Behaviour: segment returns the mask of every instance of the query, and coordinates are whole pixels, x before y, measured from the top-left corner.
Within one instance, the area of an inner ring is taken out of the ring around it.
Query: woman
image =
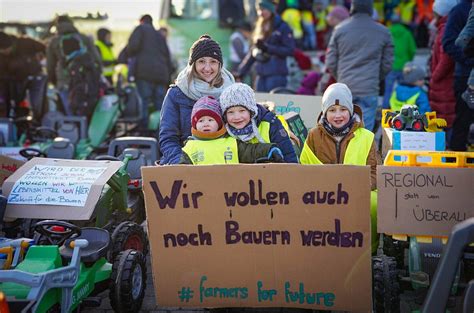
[[[228,86],[235,82],[231,73],[223,68],[222,52],[219,44],[208,35],[203,35],[193,44],[190,50],[188,66],[183,70],[179,74],[174,85],[169,89],[163,103],[161,114],[161,119],[159,136],[159,140],[162,157],[159,164],[178,164],[182,153],[181,149],[185,141],[191,134],[191,112],[195,102],[200,98],[204,96],[211,96],[218,99],[222,91]]]
[[[257,75],[256,82],[256,90],[262,92],[268,92],[277,87],[286,87],[287,81],[288,70],[286,58],[293,55],[295,47],[295,43],[291,29],[276,13],[275,5],[269,0],[264,0],[259,2],[258,16],[259,15],[253,37],[254,47],[248,54],[241,65],[238,72],[238,77],[244,76],[250,69],[254,62],[257,62],[255,70]]]

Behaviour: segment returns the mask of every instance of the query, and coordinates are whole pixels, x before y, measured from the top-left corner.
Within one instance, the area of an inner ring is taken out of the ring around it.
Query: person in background
[[[460,2],[450,10],[445,28],[445,31],[442,40],[443,50],[455,61],[454,78],[454,91],[456,99],[456,116],[452,128],[451,143],[450,148],[455,151],[466,151],[467,147],[467,139],[470,125],[474,119],[474,110],[471,110],[462,95],[466,90],[468,86],[468,79],[474,64],[474,58],[471,54],[470,58],[463,51],[463,49],[455,44],[456,40],[466,24],[472,4],[471,0],[460,0]]]
[[[335,27],[345,20],[349,18],[350,16],[348,9],[343,6],[337,5],[336,4],[329,12],[326,17],[327,24],[329,27],[327,31],[325,37],[326,35],[325,46],[327,46],[328,45],[333,31]]]
[[[239,23],[230,37],[230,41],[229,50],[230,54],[229,58],[230,62],[230,67],[231,71],[235,76],[238,71],[238,68],[249,51],[250,47],[249,40],[251,36],[252,29],[250,23],[243,21]]]
[[[369,131],[374,129],[378,104],[379,84],[391,70],[393,61],[393,45],[389,30],[384,26],[373,20],[371,16],[373,12],[373,0],[353,0],[351,6],[351,17],[336,27],[331,37],[326,56],[326,66],[338,82],[344,83],[351,89],[354,103],[360,106],[364,114],[364,125]]]
[[[227,131],[229,135],[244,142],[257,143],[274,143],[282,152],[286,163],[298,163],[297,157],[290,139],[288,132],[274,113],[270,112],[262,106],[256,103],[254,91],[248,85],[240,83],[236,83],[224,89],[220,97],[220,103],[226,125]]]
[[[161,116],[159,135],[159,140],[162,157],[159,164],[175,164],[179,163],[182,153],[182,147],[187,139],[191,134],[191,113],[194,105],[197,100],[205,96],[211,96],[218,99],[224,89],[234,83],[234,78],[232,74],[223,67],[223,60],[221,46],[208,35],[203,35],[190,47],[188,65],[178,75],[175,84],[169,88],[164,101]]]
[[[390,108],[395,111],[400,111],[403,105],[407,104],[410,105],[415,105],[418,107],[418,111],[422,114],[431,111],[427,94],[423,89],[424,84],[425,72],[421,67],[409,61],[403,68],[403,76],[401,82],[394,90],[390,99]]]
[[[152,105],[154,110],[161,110],[165,94],[171,78],[172,66],[169,50],[166,40],[161,33],[156,30],[153,25],[153,20],[151,16],[147,14],[140,18],[140,25],[136,27],[129,38],[127,48],[128,56],[129,60],[134,60],[133,72],[138,92],[142,99],[143,109],[142,115],[143,127],[146,127],[148,120],[148,114],[149,106]]]
[[[278,87],[286,87],[288,71],[287,62],[286,58],[292,56],[295,48],[295,43],[292,32],[288,25],[276,13],[275,4],[269,0],[260,0],[258,12],[259,17],[257,21],[253,36],[253,43],[254,47],[247,55],[239,68],[237,78],[239,78],[247,74],[253,64],[256,62],[256,90],[262,92],[268,92]]]
[[[213,164],[224,164],[255,163],[259,160],[274,162],[283,162],[283,157],[281,151],[277,148],[275,144],[265,143],[247,143],[229,136],[227,134],[222,118],[222,114],[219,103],[217,100],[210,96],[206,96],[199,99],[193,107],[191,115],[191,122],[192,126],[191,130],[192,136],[189,137],[183,149],[180,164],[208,165]]]
[[[400,22],[400,17],[396,14],[392,14],[392,23],[389,28],[394,46],[394,57],[392,69],[385,78],[385,86],[383,104],[383,108],[386,109],[390,107],[390,98],[392,94],[394,85],[401,80],[403,75],[402,71],[405,64],[413,60],[416,52],[416,45],[415,40],[410,30],[405,25]]]
[[[43,43],[31,38],[25,37],[18,37],[0,32],[0,92],[6,113],[12,117],[19,117],[12,115],[16,112],[11,112],[11,102],[17,103],[16,113],[22,110],[20,105],[29,93],[29,106],[33,109],[33,113],[39,112],[44,100],[46,89],[46,77],[43,73],[41,61],[45,56],[46,47]],[[41,118],[38,114],[34,114],[37,119]]]
[[[101,64],[101,58],[91,39],[87,36],[80,33],[74,25],[70,17],[66,15],[62,15],[57,17],[54,23],[56,27],[57,33],[49,42],[46,53],[47,55],[47,67],[48,79],[58,89],[65,115],[85,114],[90,116],[95,107],[93,103],[89,103],[87,108],[83,108],[79,107],[76,100],[71,98],[70,89],[73,89],[71,78],[71,73],[67,66],[74,62],[74,57],[69,60],[70,56],[87,54],[94,63],[96,68],[93,72],[97,72],[100,80]],[[98,94],[93,96],[98,99],[99,90],[98,86],[94,93]]]
[[[446,142],[448,149],[450,146],[452,128],[455,117],[455,112],[456,100],[453,87],[454,77],[454,61],[444,50],[442,46],[442,41],[449,12],[456,4],[456,0],[435,0],[433,7],[433,11],[436,17],[436,24],[437,31],[433,43],[431,57],[430,70],[431,74],[429,84],[428,98],[432,110],[435,111],[440,118],[444,118],[447,122],[446,135]]]
[[[102,74],[107,80],[110,84],[110,86],[113,86],[113,82],[114,68],[117,63],[117,61],[114,55],[112,48],[113,47],[112,40],[112,35],[109,29],[105,28],[99,28],[97,32],[97,39],[95,43],[101,57],[103,67],[102,70]]]

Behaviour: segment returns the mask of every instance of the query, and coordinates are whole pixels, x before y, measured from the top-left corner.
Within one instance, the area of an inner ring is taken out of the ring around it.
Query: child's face
[[[245,108],[246,107],[240,106],[235,106],[228,109],[225,114],[226,114],[226,119],[229,125],[237,129],[241,129],[245,127],[250,122],[251,116],[250,111]]]
[[[327,110],[326,114],[326,118],[329,123],[334,127],[336,128],[340,128],[346,124],[349,121],[350,117],[350,113],[348,109],[346,107],[338,105],[333,105]]]
[[[199,75],[201,79],[209,83],[217,76],[219,70],[220,64],[216,59],[209,57],[202,57],[197,60],[195,65],[196,69],[196,71]]]
[[[218,124],[216,120],[212,117],[208,116],[203,116],[197,121],[196,126],[197,130],[203,132],[217,132],[218,130]]]

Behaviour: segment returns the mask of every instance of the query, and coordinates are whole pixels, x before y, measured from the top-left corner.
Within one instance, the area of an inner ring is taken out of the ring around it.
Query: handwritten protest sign
[[[163,306],[214,307],[296,307],[330,310],[371,311],[370,219],[369,204],[370,184],[368,167],[333,165],[323,166],[270,164],[268,165],[142,167],[154,283],[157,301]]]
[[[401,234],[431,236],[448,236],[454,225],[474,215],[474,198],[472,194],[474,183],[474,169],[462,168],[397,167],[392,166],[378,166],[377,170],[378,200],[378,232],[393,234]]]
[[[35,204],[81,206],[85,205],[87,198],[93,184],[97,179],[106,169],[106,167],[88,167],[66,166],[55,166],[35,165],[26,172],[14,185],[8,197],[8,203],[13,204]]]
[[[3,190],[9,199],[5,216],[13,218],[39,218],[81,220],[89,219],[98,200],[104,184],[122,164],[122,162],[98,161],[58,160],[54,159],[34,158],[20,168],[3,183]]]
[[[321,112],[322,100],[322,96],[309,96],[303,95],[281,94],[256,93],[256,98],[257,102],[263,102],[270,101],[275,103],[275,114],[284,115],[285,113],[292,112],[298,113],[302,118],[305,125],[308,129],[315,127],[317,118]]]

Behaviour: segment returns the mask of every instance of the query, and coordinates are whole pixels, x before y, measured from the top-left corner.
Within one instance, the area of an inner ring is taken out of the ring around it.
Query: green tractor
[[[23,261],[19,263],[14,270],[0,270],[0,289],[6,295],[8,304],[12,312],[70,312],[83,307],[100,305],[95,296],[108,289],[111,306],[117,312],[138,312],[142,306],[146,285],[146,264],[145,257],[141,252],[131,249],[121,251],[114,259],[113,263],[109,263],[106,258],[111,247],[109,234],[106,230],[92,227],[80,228],[75,225],[61,221],[45,220],[36,224],[35,229],[43,240],[50,244],[45,246],[37,245],[30,247]]]

